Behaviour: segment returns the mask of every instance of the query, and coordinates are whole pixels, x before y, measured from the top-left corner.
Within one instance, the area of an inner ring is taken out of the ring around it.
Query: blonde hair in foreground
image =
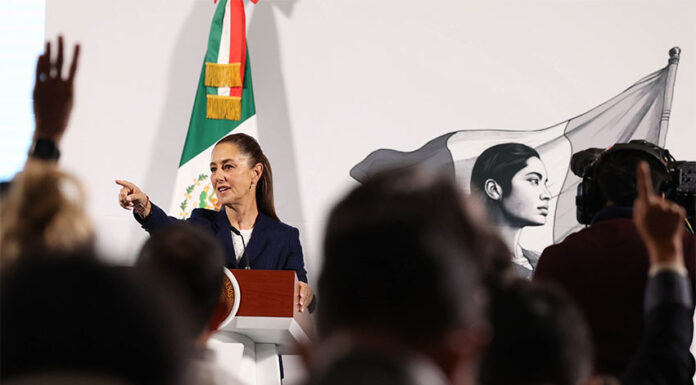
[[[94,233],[93,228],[83,208],[85,204],[85,194],[81,183],[74,177],[58,169],[56,165],[40,161],[31,160],[26,163],[25,169],[14,178],[10,190],[0,203],[0,260],[3,266],[21,255],[37,252],[67,252],[93,245]]]

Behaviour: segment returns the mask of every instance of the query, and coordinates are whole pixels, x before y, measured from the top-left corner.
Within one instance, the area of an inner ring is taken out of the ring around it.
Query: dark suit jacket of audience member
[[[231,232],[231,226],[224,210],[218,211],[203,209],[194,209],[187,221],[191,224],[202,227],[210,231],[223,244],[226,254],[226,264],[228,268],[237,269],[246,267],[248,258],[251,269],[278,270],[294,270],[297,274],[298,279],[303,282],[307,282],[307,274],[304,266],[302,249],[300,243],[298,229],[273,219],[264,214],[259,212],[250,240],[245,239],[247,248],[245,254],[238,263],[234,249]],[[143,220],[134,212],[135,217],[145,230],[152,232],[167,225],[180,220],[167,215],[163,210],[153,203],[151,213],[147,220]]]
[[[643,334],[643,300],[649,268],[649,256],[631,218],[632,208],[615,208],[602,210],[591,226],[568,236],[563,242],[548,247],[543,252],[533,278],[537,281],[552,281],[562,286],[580,306],[590,326],[596,351],[596,368],[598,372],[619,376],[638,349]],[[693,288],[696,254],[696,237],[687,233],[684,237],[684,257]]]
[[[676,273],[668,271],[662,271],[649,279],[645,294],[645,333],[638,353],[629,364],[628,369],[621,378],[621,385],[688,385],[693,384],[693,378],[696,368],[695,362],[689,351],[694,329],[693,318],[693,290],[688,280]]]

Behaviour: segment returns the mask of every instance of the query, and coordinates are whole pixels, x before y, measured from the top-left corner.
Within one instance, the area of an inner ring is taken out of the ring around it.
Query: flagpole
[[[679,47],[673,47],[669,52],[670,57],[668,63],[667,76],[664,96],[664,100],[660,124],[658,146],[664,146],[668,129],[672,103],[674,87],[677,69],[680,58],[681,50]]]

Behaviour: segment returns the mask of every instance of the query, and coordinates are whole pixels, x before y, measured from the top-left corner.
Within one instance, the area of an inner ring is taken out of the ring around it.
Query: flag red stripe
[[[240,63],[241,79],[244,79],[246,56],[246,35],[245,14],[243,0],[230,0],[230,38],[229,59],[229,63]],[[242,97],[242,87],[232,87],[230,90],[230,96]]]

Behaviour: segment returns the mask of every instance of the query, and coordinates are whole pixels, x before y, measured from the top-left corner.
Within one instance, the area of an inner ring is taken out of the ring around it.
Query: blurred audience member
[[[637,171],[637,197],[634,204],[633,220],[638,233],[645,244],[648,253],[650,266],[644,301],[644,331],[641,343],[621,378],[623,385],[683,385],[692,384],[696,366],[690,348],[694,330],[693,316],[694,312],[693,287],[688,275],[686,259],[694,257],[690,254],[686,254],[683,241],[685,210],[673,202],[664,199],[653,192],[651,180],[651,170],[646,162],[642,162]]]
[[[217,329],[217,325],[211,325],[211,319],[220,300],[223,286],[225,260],[222,246],[212,235],[200,228],[186,223],[177,223],[156,231],[143,247],[136,263],[136,268],[151,278],[153,282],[167,283],[167,290],[171,297],[179,299],[183,308],[182,314],[189,314],[191,319],[191,335],[194,336],[195,354],[187,382],[193,384],[236,384],[240,381],[231,373],[216,363],[215,351],[206,347],[208,339]]]
[[[0,261],[3,265],[23,254],[40,254],[43,250],[64,251],[90,246],[93,238],[92,229],[84,213],[85,200],[82,188],[75,178],[57,170],[55,163],[60,155],[58,145],[67,127],[73,104],[74,81],[77,69],[80,46],[75,45],[67,76],[63,77],[64,54],[63,37],[59,35],[56,58],[52,60],[52,44],[46,41],[45,52],[38,58],[33,99],[35,126],[32,144],[24,171],[16,176],[13,182],[0,182],[0,216]]]
[[[547,247],[540,258],[533,280],[545,282],[554,282],[563,288],[579,305],[590,327],[594,345],[596,350],[595,365],[597,372],[617,376],[624,372],[628,363],[636,353],[644,333],[644,294],[650,266],[649,252],[632,218],[636,214],[632,203],[638,194],[636,183],[636,168],[639,162],[647,160],[652,173],[653,194],[659,194],[668,176],[664,165],[653,156],[646,153],[633,151],[618,151],[607,156],[596,169],[597,185],[601,191],[606,206],[596,214],[590,226],[570,235],[560,243]],[[693,283],[696,271],[696,236],[680,232],[682,249],[686,258],[686,266]]]
[[[494,331],[493,336],[482,361],[480,377],[480,385],[578,385],[590,378],[593,365],[592,346],[588,328],[579,310],[570,299],[553,289],[524,281],[520,281],[505,288],[493,297],[491,305],[491,323]]]
[[[381,352],[368,349],[351,351],[343,355],[330,355],[336,358],[319,372],[315,372],[308,385],[439,385],[444,385],[448,383],[446,379],[436,367],[428,360],[414,356],[408,357],[401,352]]]
[[[0,253],[3,266],[21,255],[43,255],[56,252],[67,252],[80,249],[92,249],[94,234],[92,226],[84,210],[86,199],[82,186],[76,178],[58,169],[56,165],[29,160],[24,171],[16,176],[9,191],[0,202]]]
[[[317,310],[319,331],[323,342],[314,355],[314,372],[333,378],[326,368],[342,369],[339,363],[352,357],[352,352],[371,352],[375,355],[405,357],[418,357],[436,372],[431,377],[446,377],[458,384],[470,384],[475,382],[479,353],[488,336],[484,316],[485,292],[480,284],[480,258],[491,253],[500,242],[489,229],[479,226],[479,218],[473,216],[458,188],[449,179],[413,170],[403,170],[385,173],[368,180],[336,205],[329,216],[324,245],[325,257],[319,283],[323,299]],[[487,265],[486,272],[494,276],[506,268],[503,261],[502,268],[494,264]],[[374,372],[367,370],[364,377]]]
[[[85,383],[163,385],[180,383],[181,373],[186,358],[185,331],[157,290],[158,282],[142,282],[129,269],[104,266],[92,254],[73,254],[60,258],[41,258],[20,260],[3,270],[0,291],[2,319],[0,330],[2,355],[0,361],[2,382],[8,384],[32,384]]]

